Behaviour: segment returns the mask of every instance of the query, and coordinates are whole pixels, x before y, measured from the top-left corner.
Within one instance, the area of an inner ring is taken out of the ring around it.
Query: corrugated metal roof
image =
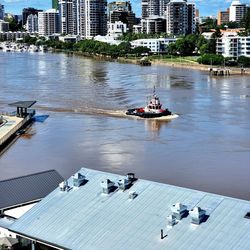
[[[123,191],[118,190],[108,195],[103,194],[100,184],[105,178],[116,182],[123,177],[117,175],[83,168],[79,172],[87,177],[87,183],[79,187],[73,187],[63,193],[58,188],[51,193],[12,225],[10,229],[23,235],[65,248],[74,249],[187,249],[250,249],[250,220],[243,217],[250,209],[250,202],[198,191],[139,179],[133,185],[130,189]],[[190,210],[195,206],[199,206],[207,211],[208,220],[199,225],[191,224],[190,214],[171,228],[167,226],[167,218],[171,213],[170,207],[179,201]],[[129,194],[133,190],[139,195],[133,199],[129,199]],[[161,239],[160,234],[161,228],[167,236]],[[67,184],[72,185],[72,177]]]
[[[43,198],[56,188],[63,179],[56,170],[45,171],[11,179],[0,181],[0,209],[5,209],[11,207],[17,206],[17,205],[37,200]]]

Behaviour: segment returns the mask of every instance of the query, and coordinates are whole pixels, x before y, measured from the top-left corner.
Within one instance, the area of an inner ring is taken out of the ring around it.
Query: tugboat
[[[148,98],[146,107],[144,107],[129,109],[127,110],[126,115],[136,116],[142,118],[152,118],[164,120],[165,119],[167,120],[172,119],[178,117],[178,115],[174,114],[167,109],[163,109],[159,97],[156,95],[155,90],[155,86],[153,90],[153,95],[149,96]]]

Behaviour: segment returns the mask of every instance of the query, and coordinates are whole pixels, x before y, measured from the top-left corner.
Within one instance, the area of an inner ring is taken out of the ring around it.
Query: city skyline
[[[19,15],[23,12],[22,11],[23,8],[32,7],[39,9],[47,10],[52,8],[52,1],[50,0],[0,0],[0,3],[4,5],[5,7],[5,12]],[[195,3],[200,12],[200,16],[217,16],[219,10],[225,10],[231,5],[232,1],[230,0],[211,0],[208,2],[204,0],[195,0],[191,1],[191,0],[188,2]],[[131,0],[132,6],[133,11],[137,14],[135,15],[139,17],[141,16],[141,0]],[[240,1],[241,3],[245,3],[249,5],[250,5],[250,0],[246,0],[244,1]],[[108,0],[109,3],[113,0]]]

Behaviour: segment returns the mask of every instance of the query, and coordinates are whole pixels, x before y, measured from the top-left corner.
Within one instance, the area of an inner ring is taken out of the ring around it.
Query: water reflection
[[[17,100],[37,100],[37,116],[50,115],[42,122],[35,122],[27,133],[19,138],[0,158],[0,167],[1,179],[32,173],[48,169],[55,169],[66,178],[83,166],[122,174],[132,171],[139,177],[202,190],[249,199],[249,154],[250,118],[249,113],[250,95],[249,80],[248,76],[221,78],[209,77],[206,72],[195,71],[162,66],[140,67],[136,65],[98,61],[75,56],[67,56],[63,54],[8,54],[0,52],[0,71],[1,75],[0,88],[0,110],[8,109],[7,103]],[[110,110],[125,110],[129,107],[143,106],[147,95],[152,93],[153,86],[157,86],[157,92],[164,106],[177,113],[181,116],[170,122],[128,119],[108,116]]]

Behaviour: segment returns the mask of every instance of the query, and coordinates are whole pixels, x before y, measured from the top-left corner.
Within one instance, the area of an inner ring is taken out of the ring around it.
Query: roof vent
[[[177,224],[176,219],[177,218],[173,215],[169,215],[167,218],[167,225],[172,227],[173,226],[176,224]]]
[[[188,213],[187,206],[184,205],[180,203],[177,203],[171,207],[171,210],[173,214],[173,216],[175,216],[177,220],[180,220],[188,215]]]
[[[134,191],[130,191],[129,194],[129,199],[133,199],[137,197],[137,193]]]
[[[136,180],[135,175],[134,173],[128,173],[127,176],[127,180],[131,182],[132,182]]]
[[[77,173],[73,175],[73,186],[78,187],[79,187],[84,183],[86,182],[85,176],[80,173]]]
[[[125,179],[121,179],[118,181],[118,185],[119,189],[124,191],[125,190],[131,187],[133,182],[136,180],[135,175],[134,173],[128,173]]]
[[[101,182],[101,184],[102,190],[104,194],[108,194],[112,192],[116,189],[115,183],[109,180],[110,179],[105,179],[107,180]]]
[[[201,209],[200,207],[196,207],[192,209],[189,213],[192,219],[191,223],[199,225],[200,224],[205,220],[206,216],[206,211]]]
[[[247,212],[245,216],[243,217],[245,218],[250,219],[250,212]]]
[[[68,181],[66,180],[62,182],[59,184],[60,191],[68,191],[69,187],[68,185]]]
[[[119,189],[123,190],[123,191],[127,189],[131,183],[127,178],[123,179],[122,179],[118,181],[118,185]]]

